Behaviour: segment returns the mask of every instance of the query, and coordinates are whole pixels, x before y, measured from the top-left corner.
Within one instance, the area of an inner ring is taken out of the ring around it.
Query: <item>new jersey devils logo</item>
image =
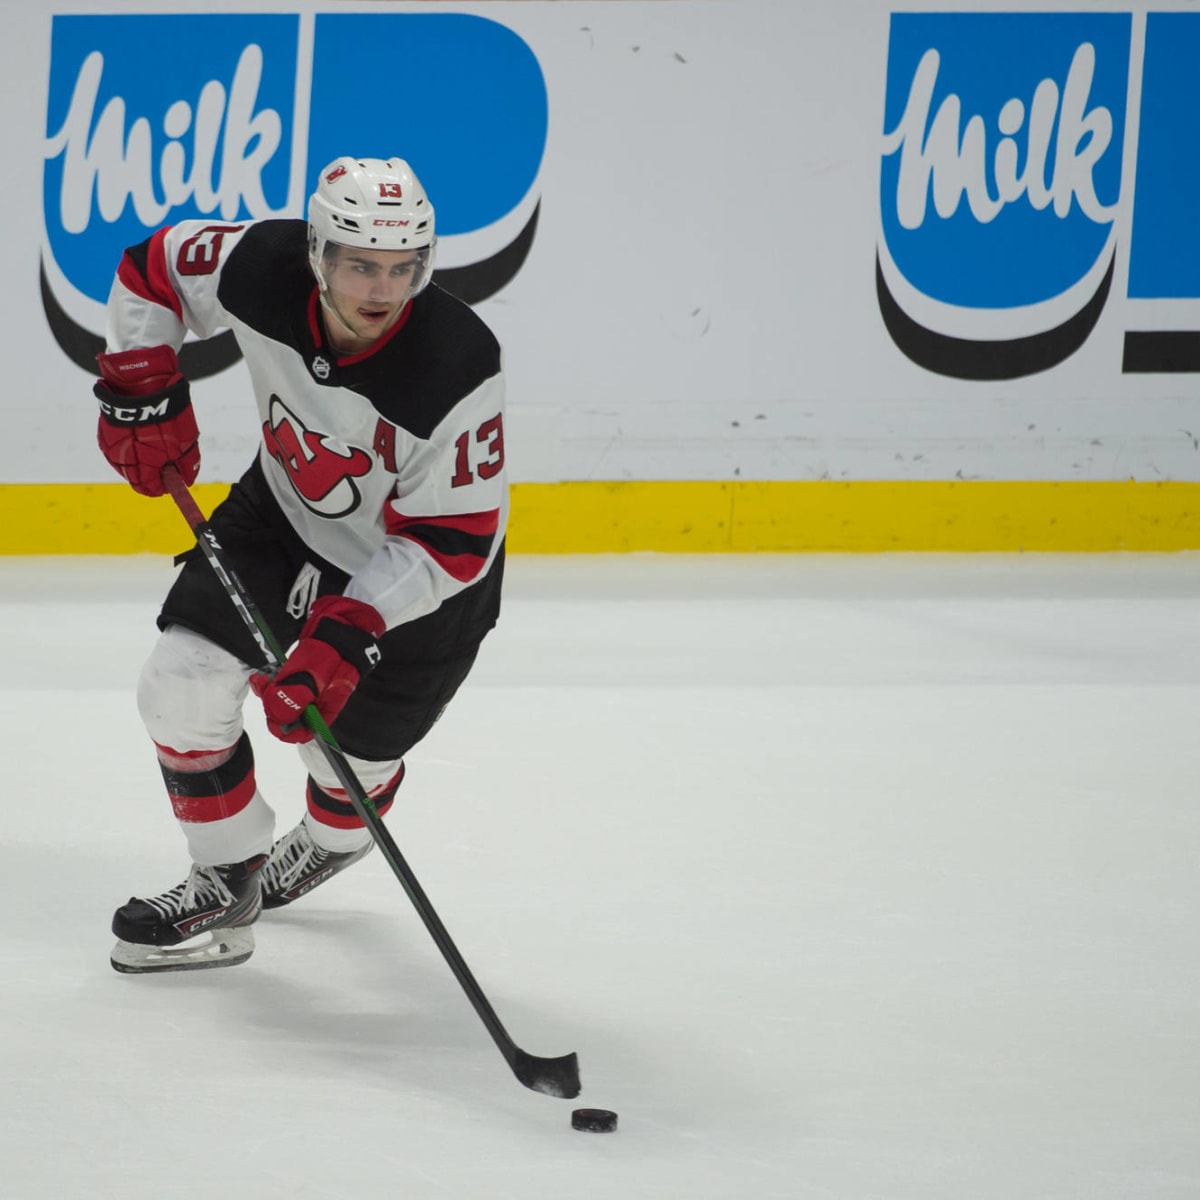
[[[353,479],[368,474],[372,465],[371,456],[362,449],[337,443],[327,435],[308,430],[300,419],[287,408],[278,396],[271,395],[268,421],[262,427],[266,449],[283,469],[298,497],[309,511],[326,518],[339,518],[355,510],[361,504],[361,494]]]

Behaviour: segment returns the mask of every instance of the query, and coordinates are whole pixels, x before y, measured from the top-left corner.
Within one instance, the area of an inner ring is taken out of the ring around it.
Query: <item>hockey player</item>
[[[426,734],[465,678],[499,611],[507,511],[504,451],[504,391],[500,346],[476,313],[431,282],[435,249],[434,210],[405,161],[341,157],[322,170],[306,221],[180,222],[125,252],[109,297],[106,352],[100,355],[98,443],[109,462],[141,495],[161,496],[168,464],[192,484],[201,464],[197,424],[176,354],[188,330],[202,338],[229,327],[243,354],[257,403],[261,442],[255,461],[211,517],[221,547],[283,645],[295,645],[273,680],[259,673],[260,653],[206,561],[193,549],[167,596],[158,619],[160,635],[139,677],[138,704],[193,863],[184,882],[160,894],[131,900],[115,912],[113,966],[133,972],[230,965],[250,957],[259,910],[289,903],[365,856],[373,843],[298,715],[312,702],[329,724],[380,814],[389,808],[404,775],[404,754]],[[261,697],[270,733],[297,746],[307,774],[307,810],[297,827],[274,841],[274,813],[260,792],[241,710],[251,687]]]

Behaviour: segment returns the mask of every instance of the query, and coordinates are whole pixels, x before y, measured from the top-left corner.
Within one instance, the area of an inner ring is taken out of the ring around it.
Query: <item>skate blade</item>
[[[255,948],[254,935],[249,925],[221,929],[205,936],[208,940],[197,945],[186,944],[169,947],[150,946],[118,940],[110,956],[111,965],[117,971],[123,973],[159,973],[173,971],[207,969],[237,965],[249,959]]]

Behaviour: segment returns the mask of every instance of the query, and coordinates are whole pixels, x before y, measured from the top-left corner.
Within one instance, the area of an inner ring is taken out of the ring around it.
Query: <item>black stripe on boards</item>
[[[1167,331],[1127,331],[1124,338],[1122,373],[1200,373],[1200,331],[1171,330]]]

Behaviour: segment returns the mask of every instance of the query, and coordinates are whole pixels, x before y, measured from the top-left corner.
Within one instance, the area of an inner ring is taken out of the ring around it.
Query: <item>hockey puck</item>
[[[595,1132],[611,1132],[617,1130],[618,1114],[609,1110],[586,1108],[573,1110],[571,1117],[572,1128],[576,1130]]]

